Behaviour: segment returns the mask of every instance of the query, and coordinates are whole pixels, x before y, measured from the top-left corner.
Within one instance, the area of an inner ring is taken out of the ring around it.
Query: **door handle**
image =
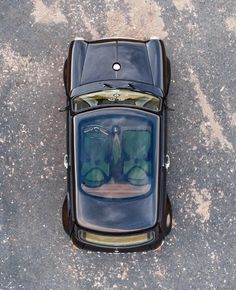
[[[167,171],[170,166],[170,158],[168,154],[166,154],[165,159],[165,168]]]
[[[68,168],[68,156],[66,153],[64,156],[64,166],[67,170]]]

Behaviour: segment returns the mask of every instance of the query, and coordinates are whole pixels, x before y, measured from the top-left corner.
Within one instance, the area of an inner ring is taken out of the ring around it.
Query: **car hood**
[[[162,90],[163,82],[160,72],[156,68],[162,69],[161,64],[162,50],[160,41],[148,41],[148,42],[124,40],[105,40],[103,41],[88,42],[82,41],[75,41],[74,43],[72,55],[73,70],[72,77],[72,89],[85,84],[96,82],[106,82],[110,80],[124,80],[139,82],[157,86]],[[112,68],[115,63],[120,64],[120,69],[116,71]]]

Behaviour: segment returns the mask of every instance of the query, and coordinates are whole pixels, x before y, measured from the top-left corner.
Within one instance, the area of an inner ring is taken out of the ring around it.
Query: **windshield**
[[[125,198],[143,195],[149,193],[156,182],[156,167],[157,137],[159,133],[157,126],[158,117],[152,114],[133,110],[128,115],[129,109],[102,109],[88,113],[75,116],[75,132],[76,148],[77,156],[76,160],[77,176],[77,185],[80,191],[90,195],[108,198]]]
[[[104,105],[111,105],[118,104],[118,105],[122,104],[135,106],[140,107],[145,107],[157,111],[161,110],[161,98],[145,93],[138,92],[126,89],[110,89],[112,90],[107,90],[88,94],[82,95],[74,98],[72,103],[73,109],[76,112],[82,109]]]

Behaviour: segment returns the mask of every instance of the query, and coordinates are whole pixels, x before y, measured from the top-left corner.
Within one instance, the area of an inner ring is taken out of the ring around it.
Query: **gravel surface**
[[[112,1],[36,0],[32,1],[2,0],[0,4],[0,100],[2,109],[0,147],[1,152],[0,255],[0,289],[80,289],[218,289],[235,289],[235,217],[233,213],[235,209],[236,175],[235,157],[236,143],[236,101],[235,97],[236,71],[235,41],[236,27],[235,1],[231,0],[161,0],[116,0]],[[65,153],[65,114],[59,113],[57,109],[65,104],[62,70],[70,41],[76,36],[92,39],[108,36],[122,36],[142,38],[154,35],[164,39],[172,67],[172,79],[169,97],[169,106],[176,110],[169,113],[169,140],[168,147],[171,158],[171,168],[168,175],[168,192],[173,206],[174,226],[161,251],[126,254],[114,254],[90,252],[76,249],[63,230],[61,222],[61,209],[66,189],[65,170],[63,166],[63,157]]]

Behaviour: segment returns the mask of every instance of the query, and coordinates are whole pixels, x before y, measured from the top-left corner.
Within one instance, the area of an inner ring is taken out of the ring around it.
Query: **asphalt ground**
[[[235,1],[171,0],[154,1],[134,0],[107,1],[37,0],[31,1],[1,0],[0,5],[0,56],[1,148],[1,179],[0,234],[1,244],[0,289],[169,289],[235,289],[235,214],[236,170],[235,161],[236,139],[236,102],[235,95],[236,57],[235,53],[236,13]],[[172,81],[168,98],[170,107],[175,109],[168,114],[169,130],[168,150],[171,157],[171,167],[168,174],[168,192],[173,206],[174,226],[161,250],[140,253],[116,254],[90,252],[76,249],[63,230],[61,220],[61,208],[66,190],[66,172],[63,166],[63,157],[66,151],[65,113],[58,113],[58,108],[65,105],[65,96],[62,75],[63,63],[67,54],[69,42],[76,36],[92,39],[114,36],[145,38],[157,35],[164,40],[172,68]]]

